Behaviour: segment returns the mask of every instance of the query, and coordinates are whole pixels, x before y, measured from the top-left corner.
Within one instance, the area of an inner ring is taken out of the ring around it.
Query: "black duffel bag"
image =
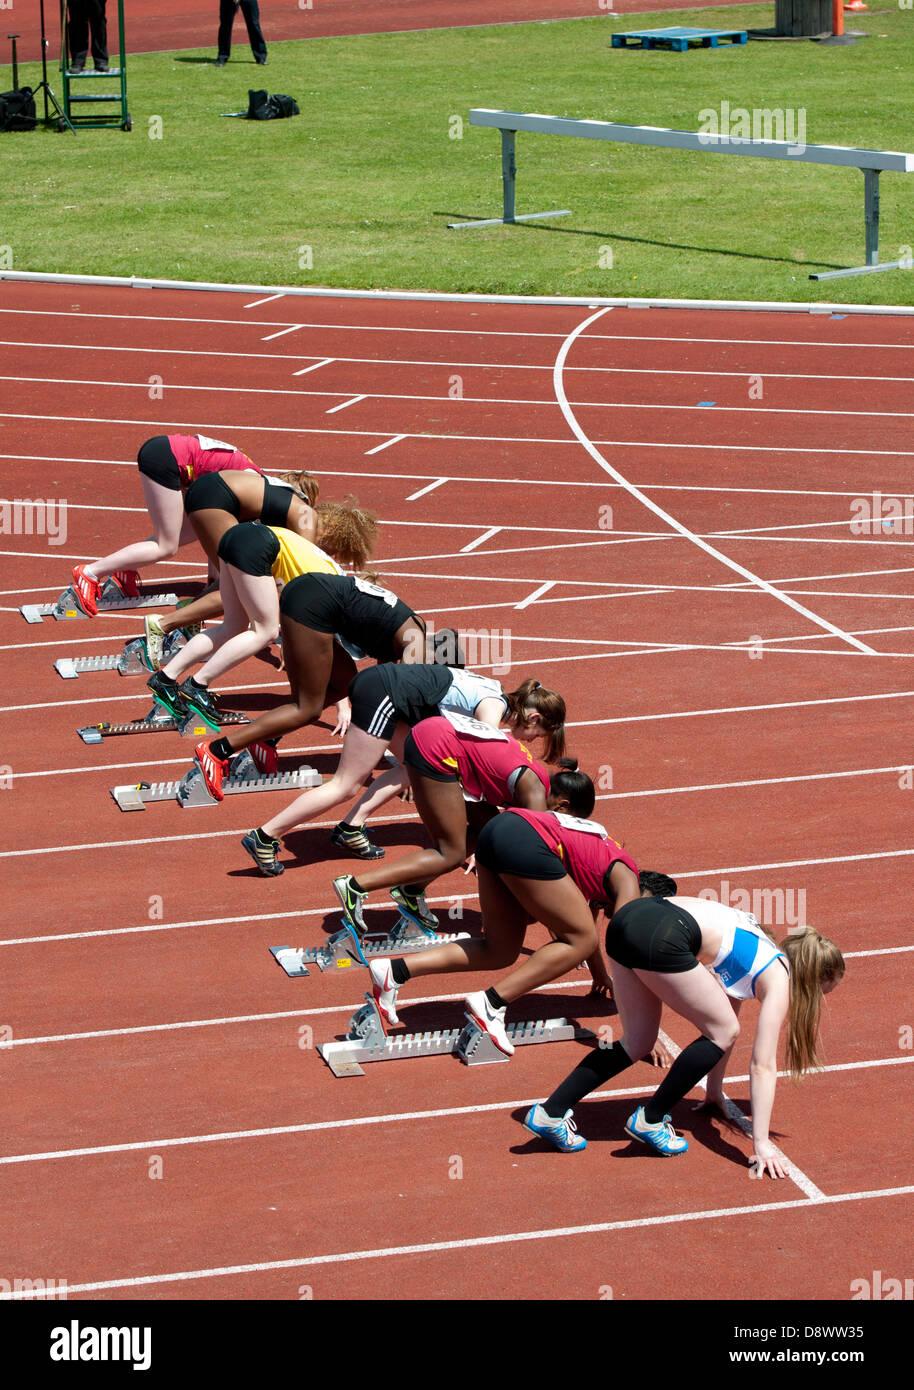
[[[0,94],[0,131],[26,131],[35,129],[37,124],[35,103],[32,88],[25,87]]]
[[[249,90],[249,102],[248,119],[265,120],[289,117],[300,114],[299,108],[295,100],[290,96],[282,94],[269,95],[265,90],[257,91]]]

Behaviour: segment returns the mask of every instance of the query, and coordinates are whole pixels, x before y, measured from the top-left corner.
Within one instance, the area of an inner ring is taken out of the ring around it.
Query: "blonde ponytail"
[[[845,973],[845,963],[838,947],[810,926],[793,933],[780,943],[780,948],[786,956],[790,967],[790,998],[787,1033],[787,1065],[792,1079],[798,1081],[807,1071],[819,1069],[821,1063],[817,1048],[820,1023],[822,987],[839,982]]]

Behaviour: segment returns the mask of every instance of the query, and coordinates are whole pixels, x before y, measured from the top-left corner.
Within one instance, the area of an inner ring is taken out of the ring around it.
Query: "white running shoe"
[[[499,1050],[509,1057],[513,1055],[515,1049],[508,1037],[505,1025],[505,1008],[494,1009],[487,998],[484,991],[479,991],[466,997],[464,1002],[470,1019],[489,1035]]]
[[[397,1025],[399,1021],[396,1009],[396,1000],[399,987],[395,982],[392,975],[390,958],[377,958],[371,960],[368,967],[372,983],[372,992],[383,1021],[391,1025]]]
[[[631,1137],[647,1144],[663,1156],[675,1156],[688,1151],[688,1142],[676,1133],[672,1125],[670,1115],[664,1115],[663,1121],[651,1124],[645,1120],[643,1107],[639,1107],[630,1117],[625,1126],[625,1132]]]

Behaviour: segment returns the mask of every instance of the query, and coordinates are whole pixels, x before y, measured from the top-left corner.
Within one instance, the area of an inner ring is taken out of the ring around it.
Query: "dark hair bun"
[[[577,759],[567,757],[558,758],[558,766],[565,770],[574,772],[578,770],[578,763]]]

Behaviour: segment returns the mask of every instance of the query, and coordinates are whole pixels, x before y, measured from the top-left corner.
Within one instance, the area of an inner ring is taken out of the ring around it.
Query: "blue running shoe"
[[[687,1151],[689,1143],[682,1137],[677,1135],[672,1125],[670,1115],[665,1115],[662,1121],[652,1125],[645,1121],[643,1107],[639,1107],[629,1119],[625,1126],[625,1132],[631,1137],[647,1144],[663,1156],[675,1156]]]
[[[540,1104],[531,1108],[522,1123],[533,1134],[549,1141],[562,1153],[576,1152],[586,1148],[586,1140],[578,1134],[572,1116],[573,1112],[570,1108],[562,1119],[557,1119],[548,1115]]]

